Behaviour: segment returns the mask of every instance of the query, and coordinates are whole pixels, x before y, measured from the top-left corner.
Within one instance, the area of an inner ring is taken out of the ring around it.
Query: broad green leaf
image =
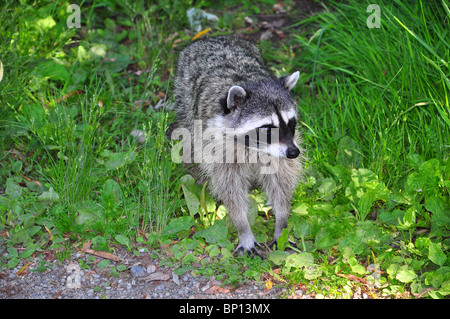
[[[313,254],[305,252],[301,252],[303,253],[289,255],[286,259],[286,264],[285,264],[287,269],[290,270],[290,268],[298,268],[309,267],[313,267],[314,263],[314,259]]]
[[[5,193],[11,197],[11,198],[15,199],[19,198],[22,194],[22,189],[12,178],[8,178],[6,182],[6,188]]]
[[[337,190],[337,186],[336,183],[333,178],[327,178],[323,179],[321,184],[318,189],[318,191],[321,197],[325,199],[330,200],[332,199],[334,194]]]
[[[36,199],[39,201],[48,201],[54,203],[58,202],[59,200],[59,196],[51,186],[49,190],[49,191],[44,192]]]
[[[31,246],[21,253],[19,257],[23,259],[23,258],[27,258],[31,256],[36,250],[36,247]]]
[[[55,60],[49,60],[39,64],[34,70],[34,74],[40,79],[46,79],[46,78],[54,80],[58,80],[64,83],[69,80],[70,74],[63,64],[59,63]]]
[[[366,273],[366,269],[362,265],[358,263],[357,259],[353,256],[349,256],[351,257],[348,257],[348,263],[350,266],[353,272],[357,273],[358,274],[362,275]]]
[[[297,214],[295,215],[303,216],[308,214],[308,210],[309,206],[305,203],[297,203],[293,205],[291,209],[292,214]]]
[[[360,220],[365,220],[366,217],[370,211],[371,208],[373,204],[374,203],[379,200],[383,200],[386,201],[389,195],[388,191],[383,193],[377,191],[377,190],[370,189],[363,194],[358,202],[358,209],[360,216]]]
[[[316,265],[315,265],[311,267],[305,267],[303,274],[304,274],[304,278],[308,280],[313,280],[319,278],[322,274],[323,271]]]
[[[408,226],[413,225],[416,223],[416,211],[415,209],[411,207],[406,212],[404,217],[403,218],[403,223]]]
[[[200,206],[201,204],[199,196],[201,191],[200,186],[195,184],[195,179],[191,175],[187,174],[180,178],[180,180],[185,200],[188,207],[189,212],[192,217],[199,212]]]
[[[180,179],[181,184],[188,185],[193,185],[195,184],[195,180],[191,175],[187,174],[183,176]]]
[[[19,263],[22,260],[19,258],[15,257],[11,259],[10,259],[7,264],[8,268],[11,269],[15,268]]]
[[[83,45],[79,45],[77,49],[77,60],[81,63],[90,59],[91,56],[90,55],[89,51]]]
[[[97,266],[100,269],[104,269],[108,268],[111,264],[111,263],[108,259],[104,259],[98,263]]]
[[[416,168],[418,168],[424,161],[423,156],[418,154],[411,154],[409,155],[408,156],[408,161],[410,165]]]
[[[184,184],[181,184],[184,196],[184,198],[188,207],[189,212],[192,217],[199,212],[200,205],[200,201],[197,195],[191,191],[191,188],[190,188]]]
[[[107,179],[102,188],[100,200],[101,200],[101,203],[105,209],[111,209],[116,206],[123,201],[123,193],[121,188],[119,184],[115,181],[111,179]]]
[[[77,218],[76,219],[77,224],[91,224],[96,222],[98,217],[99,212],[103,209],[98,204],[92,201],[84,201],[76,203],[76,210],[78,214]]]
[[[407,193],[414,194],[418,192],[422,192],[423,190],[424,185],[425,181],[425,177],[421,174],[418,172],[412,172],[408,177],[405,183],[405,190]]]
[[[222,219],[224,219],[227,214],[227,211],[225,206],[224,205],[220,205],[217,209],[216,213],[216,217],[221,220]]]
[[[19,174],[22,169],[23,165],[22,161],[17,161],[12,164],[12,169],[14,173]]]
[[[432,159],[421,164],[418,169],[409,175],[405,183],[405,191],[410,194],[414,195],[422,192],[427,193],[438,185],[441,174],[440,167],[438,159]]]
[[[282,235],[278,237],[276,245],[278,250],[284,251],[289,243],[288,235],[288,231],[285,227],[282,232]]]
[[[401,223],[398,224],[397,227],[399,230],[407,230],[411,228],[416,226],[416,211],[414,207],[410,207],[406,212],[401,222]]]
[[[428,258],[434,263],[442,267],[447,259],[447,258],[446,254],[442,251],[441,247],[436,243],[431,243],[429,247],[429,249]]]
[[[389,225],[398,225],[400,219],[400,221],[402,221],[405,214],[405,212],[401,210],[397,209],[391,212],[382,212],[382,213],[378,215],[378,220]]]
[[[136,152],[132,151],[130,152],[125,152],[113,153],[109,155],[109,159],[108,160],[105,164],[106,169],[109,170],[113,170],[122,167],[131,163],[135,160],[137,155]]]
[[[448,202],[445,197],[436,195],[432,195],[425,198],[425,208],[432,213],[432,220],[436,222],[440,226],[444,226],[448,227],[450,224],[450,206]]]
[[[285,251],[276,250],[269,253],[268,259],[274,263],[275,265],[279,266],[283,264],[288,256],[290,255],[290,253],[286,251]]]
[[[116,269],[119,271],[123,271],[127,270],[127,266],[120,264],[121,265],[117,265]]]
[[[35,23],[38,29],[40,29],[44,31],[47,31],[55,26],[56,24],[55,20],[50,16],[47,17],[42,19],[37,20]]]
[[[353,183],[355,188],[358,188],[363,187],[368,188],[375,189],[376,187],[379,183],[378,179],[375,173],[367,169],[361,168],[357,170],[353,169],[351,173],[351,179]],[[357,196],[360,197],[362,196]]]
[[[431,241],[429,238],[425,237],[421,237],[417,238],[414,244],[417,249],[422,250],[426,249],[428,253],[429,250],[429,247],[431,243]]]
[[[190,229],[194,224],[195,226],[195,222],[192,216],[183,216],[178,218],[177,218],[169,222],[163,230],[162,235],[166,236],[170,236],[175,234],[181,231],[185,231]]]
[[[386,271],[390,277],[394,278],[396,277],[400,269],[400,265],[395,263],[391,263],[393,264],[390,264]]]
[[[225,241],[227,237],[228,233],[228,229],[225,220],[216,220],[214,224],[206,229],[201,230],[197,232],[194,236],[195,237],[201,237],[205,238],[206,241],[211,244],[219,244],[219,245]]]
[[[315,245],[316,249],[323,250],[325,251],[332,247],[336,242],[336,240],[330,232],[323,228],[316,234],[315,241]]]
[[[21,243],[25,243],[29,241],[30,240],[30,236],[27,230],[28,229],[21,229],[15,233],[14,234],[12,237],[11,242],[14,245]]]
[[[98,57],[102,57],[102,58],[106,56],[107,49],[106,45],[102,44],[93,44],[95,45],[91,46],[90,50],[89,50],[92,56]]]
[[[445,296],[450,295],[450,280],[446,280],[448,281],[443,282],[440,289],[438,291],[441,295]]]
[[[300,223],[294,225],[294,236],[298,238],[304,238],[309,234],[310,230],[310,226],[306,223]]]
[[[91,241],[92,245],[92,249],[97,251],[106,250],[108,247],[108,243],[107,239],[101,236],[95,236]]]
[[[364,248],[364,239],[362,234],[358,232],[352,232],[342,239],[339,245],[340,250],[344,250],[346,248],[344,247],[348,247],[356,254],[361,254]]]
[[[116,235],[115,238],[116,241],[123,245],[126,245],[128,249],[129,248],[131,247],[131,242],[129,238],[123,235],[119,234],[120,235]]]
[[[397,273],[396,278],[396,279],[404,283],[408,283],[413,281],[413,280],[417,278],[417,275],[412,270],[408,269],[402,269]]]
[[[182,260],[182,264],[185,265],[187,265],[198,262],[198,260],[196,256],[194,255],[196,254],[187,254]]]

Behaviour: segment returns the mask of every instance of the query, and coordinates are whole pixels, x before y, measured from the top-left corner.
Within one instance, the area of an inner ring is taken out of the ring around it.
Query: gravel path
[[[14,269],[3,269],[0,273],[0,299],[166,299],[226,299],[230,298],[263,299],[281,298],[285,288],[273,288],[267,291],[263,284],[254,282],[241,285],[237,287],[225,286],[213,277],[207,278],[200,276],[194,276],[191,271],[177,277],[172,268],[160,265],[161,261],[150,257],[150,253],[143,253],[138,257],[124,249],[115,250],[115,257],[122,258],[120,263],[89,254],[74,253],[67,259],[62,262],[58,261],[52,253],[44,254],[44,258],[35,258],[21,261]],[[302,290],[296,290],[294,298],[312,298],[304,294]],[[120,271],[115,271],[120,264]]]

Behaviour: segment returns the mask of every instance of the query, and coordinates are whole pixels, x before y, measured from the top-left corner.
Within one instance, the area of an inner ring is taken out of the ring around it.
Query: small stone
[[[267,30],[263,32],[260,37],[260,40],[266,41],[270,39],[271,37],[272,39],[272,32],[269,30]]]
[[[253,19],[249,18],[251,17],[246,16],[244,19],[245,22],[251,25],[254,23]]]
[[[174,282],[178,285],[180,285],[179,278],[180,277],[176,274],[174,273],[176,272],[172,272],[172,278]]]
[[[137,266],[132,267],[130,271],[131,271],[132,276],[137,277],[143,276],[146,275],[146,270],[142,267],[139,265],[135,265]]]
[[[201,288],[201,291],[204,292],[210,288],[210,286],[211,285],[207,284]]]

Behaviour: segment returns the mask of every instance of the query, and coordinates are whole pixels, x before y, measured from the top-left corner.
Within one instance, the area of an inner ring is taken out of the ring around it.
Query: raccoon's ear
[[[284,88],[286,88],[290,92],[297,82],[299,78],[300,73],[301,72],[297,71],[292,74],[288,76],[286,76],[279,78],[280,81]]]
[[[246,91],[241,87],[239,86],[233,86],[229,89],[227,99],[227,106],[229,110],[233,110],[243,105],[247,95]]]

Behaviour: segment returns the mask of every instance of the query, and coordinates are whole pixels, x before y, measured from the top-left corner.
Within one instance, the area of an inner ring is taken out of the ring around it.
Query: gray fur
[[[225,133],[224,129],[231,128],[245,132],[250,126],[261,126],[273,118],[277,123],[289,116],[298,118],[298,109],[291,95],[290,91],[297,81],[300,73],[296,72],[289,76],[278,78],[265,66],[258,48],[249,42],[232,36],[220,36],[198,40],[183,49],[178,60],[175,84],[175,96],[177,108],[177,121],[173,127],[185,128],[194,134],[194,121],[201,120],[203,133],[210,128],[216,128]],[[237,157],[242,153],[234,152],[234,161],[226,163],[223,161],[213,162],[207,158],[212,154],[203,154],[203,160],[195,169],[197,178],[203,181],[209,180],[210,190],[226,207],[232,221],[238,230],[239,240],[237,251],[245,251],[258,254],[259,245],[256,241],[247,218],[249,192],[254,185],[259,185],[266,193],[275,213],[276,223],[273,239],[274,243],[287,225],[292,195],[297,185],[302,172],[303,151],[300,145],[298,132],[287,132],[283,146],[288,150],[275,157],[279,168],[274,174],[261,174],[263,165],[259,162],[238,162]],[[202,147],[219,145],[217,139],[201,140]],[[287,122],[283,127],[280,123],[280,130],[286,130]],[[234,142],[233,137],[223,135],[230,140]],[[223,158],[227,149],[223,147]],[[288,158],[287,153],[296,158]],[[214,153],[218,151],[220,146],[216,147]],[[192,144],[196,142],[192,136]]]

